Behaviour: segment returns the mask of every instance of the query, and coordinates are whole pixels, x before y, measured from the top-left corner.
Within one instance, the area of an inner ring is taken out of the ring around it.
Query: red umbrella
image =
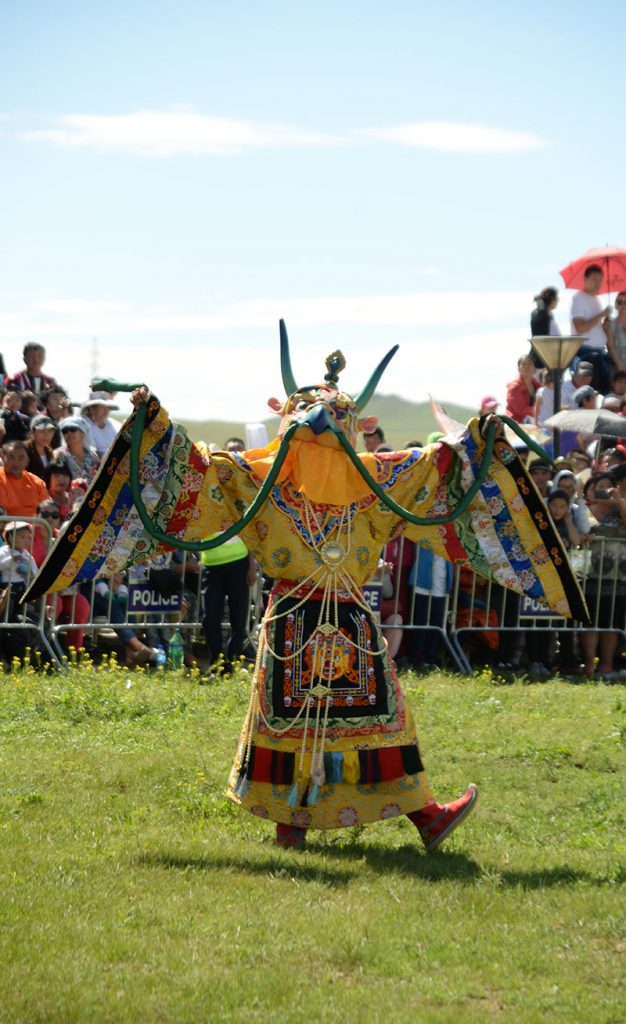
[[[603,281],[600,290],[601,294],[609,293],[613,291],[626,291],[626,249],[610,246],[591,249],[559,271],[567,288],[575,289],[584,289],[584,273],[587,267],[593,264],[599,265],[603,272]]]

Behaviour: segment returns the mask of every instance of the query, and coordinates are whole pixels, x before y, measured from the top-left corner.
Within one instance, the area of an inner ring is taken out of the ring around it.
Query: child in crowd
[[[56,460],[48,464],[45,471],[44,480],[51,498],[58,505],[61,521],[65,521],[70,515],[72,511],[72,499],[69,491],[72,480],[72,475],[66,463]]]
[[[547,499],[547,506],[558,533],[562,540],[565,548],[569,551],[573,547],[578,546],[584,542],[586,536],[575,525],[570,504],[570,498],[566,490],[558,488],[550,493]]]
[[[32,525],[23,521],[11,521],[4,528],[4,542],[0,548],[0,582],[4,591],[0,601],[0,607],[3,622],[25,623],[30,621],[28,611],[18,603],[37,572],[37,566],[30,550],[32,545]],[[24,659],[28,648],[35,649],[37,642],[37,629],[21,627],[2,631],[0,638],[3,664],[5,668],[9,666],[14,658]]]
[[[81,505],[89,486],[88,481],[81,477],[77,477],[70,483],[69,493],[71,504],[71,512],[73,513]]]
[[[37,396],[31,391],[25,391],[21,393],[21,413],[28,418],[29,422],[39,412]]]
[[[585,484],[592,474],[592,457],[585,449],[574,449],[569,452],[568,458],[572,465],[572,470],[576,475],[581,487]]]
[[[573,471],[566,469],[561,469],[553,478],[551,495],[563,491],[567,496],[574,526],[584,535],[589,535],[591,528],[591,522],[589,512],[582,491],[582,487]],[[557,521],[553,514],[553,520]],[[560,520],[564,520],[561,515]]]
[[[4,542],[0,549],[0,580],[4,586],[11,584],[12,595],[24,593],[26,586],[37,573],[37,566],[30,551],[32,534],[32,527],[28,522],[14,521],[7,524],[4,531]]]

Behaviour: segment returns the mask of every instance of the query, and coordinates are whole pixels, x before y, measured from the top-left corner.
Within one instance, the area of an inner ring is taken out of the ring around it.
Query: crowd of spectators
[[[570,313],[571,331],[584,339],[561,390],[561,409],[605,410],[624,419],[624,427],[615,419],[614,434],[597,434],[581,428],[560,431],[557,472],[553,475],[550,463],[537,462],[531,472],[572,558],[581,569],[581,578],[591,614],[599,629],[580,631],[581,672],[590,676],[595,671],[605,679],[615,676],[617,650],[621,646],[626,620],[626,292],[618,292],[613,306],[603,305],[599,297],[603,289],[603,270],[598,264],[590,264],[584,272],[584,287],[573,296]],[[526,375],[525,384],[529,398],[529,408],[507,404],[507,413],[519,422],[541,429],[539,436],[548,453],[552,452],[552,434],[546,423],[553,409],[555,377],[535,359],[536,367],[531,381]],[[531,335],[561,333],[552,314],[558,302],[557,289],[544,289],[536,299],[537,308],[531,315]],[[521,373],[509,386],[508,395],[520,393]],[[533,666],[543,673],[548,649],[544,648],[545,657]]]
[[[586,271],[584,289],[574,295],[570,312],[572,333],[583,336],[583,343],[561,386],[561,409],[606,410],[623,418],[623,429],[618,418],[614,436],[577,429],[560,431],[560,457],[553,463],[553,433],[546,423],[554,411],[556,373],[545,368],[533,347],[517,360],[517,374],[506,386],[505,414],[525,428],[545,449],[545,459],[530,453],[511,434],[579,577],[596,629],[547,629],[550,620],[539,616],[526,631],[520,627],[520,598],[462,571],[455,601],[455,628],[485,626],[480,632],[466,633],[463,646],[471,660],[490,661],[501,670],[524,671],[541,678],[556,670],[566,674],[615,678],[620,664],[617,659],[626,630],[626,292],[619,292],[612,309],[598,298],[603,282],[602,268],[592,264]],[[386,573],[395,578],[394,601],[386,601],[389,624],[392,614],[420,629],[408,630],[397,651],[401,664],[430,667],[440,663],[444,650],[444,620],[452,588],[450,566],[418,547],[404,542],[401,564],[395,564],[391,546]],[[531,319],[531,336],[557,336],[561,333],[554,314],[560,299],[556,288],[544,288],[536,297]],[[387,451],[381,429],[363,439],[367,451]],[[501,401],[488,394],[479,402],[479,416],[497,413]],[[427,443],[442,435],[432,434]]]
[[[464,652],[472,663],[491,664],[500,671],[545,678],[556,671],[567,677],[595,677],[607,681],[620,677],[619,655],[626,630],[626,447],[610,446],[595,458],[583,449],[555,462],[533,456],[527,463],[528,472],[551,517],[585,595],[594,628],[554,627],[554,619],[544,618],[540,607],[522,614],[520,597],[461,569],[453,603],[451,599],[455,585],[452,565],[408,540],[392,541],[383,552],[383,598],[381,616],[385,634],[399,666],[427,670],[440,666],[446,658],[446,634],[450,625],[461,639]],[[417,627],[400,632],[400,626]]]
[[[85,492],[99,465],[102,455],[115,437],[117,425],[108,418],[111,410],[118,408],[107,393],[91,393],[83,404],[72,402],[65,388],[43,370],[47,353],[42,345],[31,341],[23,349],[24,367],[11,376],[7,374],[0,379],[0,534],[0,610],[3,621],[21,625],[21,629],[2,630],[0,634],[0,652],[5,664],[36,643],[36,630],[27,628],[33,611],[19,606],[20,598],[45,557],[51,542]],[[89,604],[85,596],[75,589],[63,593],[56,598],[58,614],[79,625],[88,620]],[[66,632],[65,640],[68,646],[82,647],[84,633],[80,628]]]
[[[24,369],[0,382],[0,621],[11,627],[0,630],[0,657],[6,667],[14,657],[22,658],[27,648],[38,645],[34,610],[22,607],[19,602],[39,566],[43,563],[51,544],[83,498],[119,428],[109,415],[120,408],[107,393],[93,392],[81,403],[72,401],[63,385],[43,372],[46,352],[40,344],[28,343],[23,350]],[[256,564],[239,538],[198,558],[177,552],[154,559],[145,569],[143,578],[166,602],[176,598],[176,611],[166,615],[168,626],[153,624],[154,615],[147,614],[140,625],[127,617],[128,577],[119,573],[111,580],[73,587],[47,600],[48,608],[55,602],[56,621],[71,624],[60,636],[67,650],[83,648],[85,623],[100,617],[112,625],[129,666],[157,665],[178,626],[186,617],[202,618],[211,664],[226,670],[240,656],[254,653],[246,647],[249,588],[256,578]],[[226,599],[233,630],[227,647],[223,648],[222,621]],[[183,662],[190,667],[194,662],[190,632],[183,632]],[[230,437],[222,447],[227,451],[243,451],[246,445],[242,438]]]
[[[517,360],[517,375],[508,383],[504,403],[491,393],[480,400],[478,415],[496,414],[500,405],[546,447],[545,459],[520,449],[531,477],[579,574],[596,629],[575,630],[519,629],[520,598],[465,573],[457,587],[455,629],[474,625],[482,613],[483,631],[469,639],[465,652],[506,669],[523,669],[539,677],[553,670],[612,678],[626,625],[626,430],[611,438],[580,429],[560,431],[560,458],[552,465],[552,433],[547,423],[554,411],[556,378],[532,348]],[[0,610],[7,619],[1,591],[10,582],[13,602],[20,597],[56,535],[81,500],[119,429],[109,414],[119,408],[109,394],[93,392],[82,403],[72,402],[65,388],[44,372],[45,348],[35,342],[24,346],[24,368],[0,383],[0,515],[16,520],[6,525],[0,555]],[[211,663],[229,665],[248,650],[246,624],[250,587],[257,575],[256,563],[238,538],[228,545],[203,554],[202,559],[171,557],[147,569],[147,580],[165,594],[180,592],[178,620],[185,616],[202,619]],[[390,648],[400,664],[429,667],[441,663],[453,581],[451,567],[428,551],[407,542],[392,542],[384,553],[382,618]],[[614,310],[600,302],[603,280],[602,268],[593,264],[586,269],[584,288],[572,297],[571,327],[584,341],[561,386],[561,409],[607,410],[626,418],[626,291],[616,295]],[[126,612],[127,580],[121,577],[90,589],[76,588],[58,596],[56,612],[74,625],[65,638],[68,645],[80,647],[91,610],[99,611],[116,626],[129,664],[155,664],[158,659],[157,640],[168,640],[155,629],[140,636],[129,624]],[[557,288],[546,287],[536,297],[531,319],[531,335],[560,335],[555,315],[559,300]],[[370,453],[391,451],[380,425],[362,438],[365,449]],[[231,621],[230,639],[226,648],[221,626],[226,600]],[[233,436],[223,444],[223,451],[245,451],[245,441]],[[185,662],[191,664],[193,652],[186,633]],[[434,443],[443,434],[434,430],[423,443]],[[411,439],[405,447],[422,447],[422,442]],[[402,624],[418,627],[403,632]]]

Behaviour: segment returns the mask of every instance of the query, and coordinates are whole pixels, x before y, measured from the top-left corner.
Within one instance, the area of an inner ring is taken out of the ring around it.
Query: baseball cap
[[[575,372],[579,374],[583,373],[593,375],[594,369],[593,365],[589,362],[585,361],[580,361],[577,366]]]
[[[74,417],[66,417],[59,422],[59,427],[62,433],[69,429],[78,429],[85,433],[86,429],[86,424],[82,418],[73,416]]]
[[[585,385],[575,390],[573,397],[574,406],[581,406],[582,401],[595,397],[596,393],[595,389],[589,385]]]
[[[30,429],[35,430],[46,429],[50,428],[55,429],[57,425],[51,418],[44,414],[40,414],[33,417],[30,423]]]

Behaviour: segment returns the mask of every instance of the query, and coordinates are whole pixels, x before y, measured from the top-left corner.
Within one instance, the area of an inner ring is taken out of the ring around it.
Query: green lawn
[[[0,1022],[176,1022],[448,1022],[616,1022],[625,1020],[622,917],[623,790],[624,688],[619,686],[549,684],[500,686],[490,678],[406,677],[433,789],[440,800],[455,796],[472,780],[482,789],[477,811],[436,855],[425,856],[407,819],[364,828],[313,834],[307,852],[278,851],[273,845],[273,826],[240,812],[222,797],[247,698],[248,682],[244,676],[205,686],[181,674],[144,675],[106,667],[73,669],[68,676],[6,675],[0,684]]]

